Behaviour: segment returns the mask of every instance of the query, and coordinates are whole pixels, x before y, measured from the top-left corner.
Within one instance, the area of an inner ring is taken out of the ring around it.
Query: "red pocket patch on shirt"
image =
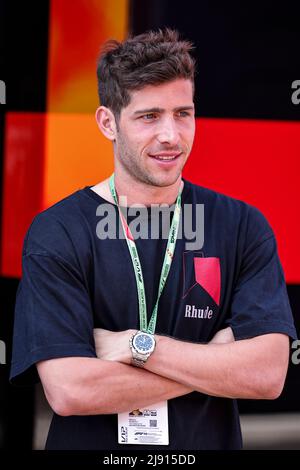
[[[195,275],[196,281],[202,288],[206,290],[208,294],[212,297],[216,304],[220,305],[221,280],[220,259],[216,257],[195,257],[194,260]]]

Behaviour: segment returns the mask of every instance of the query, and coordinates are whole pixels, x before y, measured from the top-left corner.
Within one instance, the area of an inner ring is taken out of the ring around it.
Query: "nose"
[[[159,129],[157,134],[157,138],[160,143],[166,143],[170,145],[177,145],[179,141],[179,135],[177,127],[173,117],[168,117],[159,123]]]

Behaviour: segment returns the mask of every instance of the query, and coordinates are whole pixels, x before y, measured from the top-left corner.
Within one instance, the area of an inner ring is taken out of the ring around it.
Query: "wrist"
[[[155,349],[148,359],[145,364],[145,369],[148,369],[146,370],[151,371],[151,368],[153,363],[155,364],[158,352],[159,351],[160,351],[163,346],[165,337],[160,335],[155,334],[154,336],[156,345],[155,348]]]
[[[134,366],[143,368],[151,355],[154,351],[156,346],[156,341],[154,335],[138,330],[131,336],[129,342],[129,346],[131,353],[131,364]]]

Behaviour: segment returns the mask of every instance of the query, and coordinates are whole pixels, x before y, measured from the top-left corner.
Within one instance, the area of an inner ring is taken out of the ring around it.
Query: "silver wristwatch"
[[[150,356],[153,352],[156,344],[154,336],[151,334],[140,331],[137,331],[130,339],[129,345],[132,353],[132,365],[139,367],[143,367]]]

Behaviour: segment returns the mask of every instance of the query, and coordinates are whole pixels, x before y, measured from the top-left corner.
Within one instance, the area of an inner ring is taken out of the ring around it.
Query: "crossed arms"
[[[276,399],[282,391],[287,371],[289,354],[289,341],[287,335],[276,333],[267,334],[249,339],[235,341],[231,329],[227,328],[218,332],[209,344],[196,344],[156,335],[157,347],[147,362],[143,370],[132,366],[129,339],[136,330],[128,330],[121,332],[114,332],[98,329],[94,330],[95,344],[98,358],[69,357],[42,361],[36,364],[49,404],[56,413],[63,416],[76,415],[91,415],[117,413],[147,406],[160,401],[170,399],[196,391],[215,396],[233,398]]]

